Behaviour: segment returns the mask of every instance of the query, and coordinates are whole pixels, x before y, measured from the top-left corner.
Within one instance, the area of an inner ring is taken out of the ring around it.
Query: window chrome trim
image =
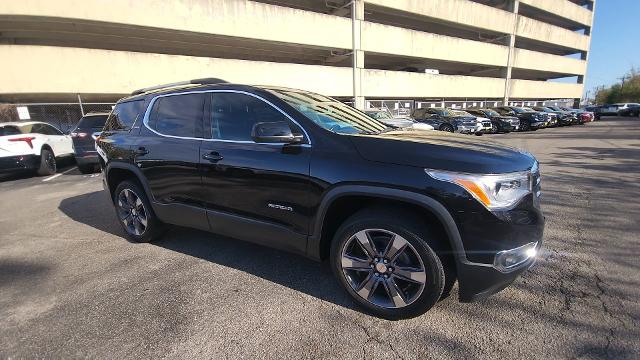
[[[290,144],[288,143],[262,143],[246,140],[231,140],[207,138],[187,137],[163,134],[151,128],[148,124],[150,113],[157,99],[165,97],[174,96],[193,94],[216,93],[238,93],[254,97],[266,103],[278,111],[303,130],[306,142],[298,145],[306,148],[311,146],[311,139],[303,126],[302,126],[288,114],[274,104],[260,96],[249,92],[237,90],[225,89],[220,89],[218,90],[199,90],[159,95],[153,98],[150,102],[145,112],[143,120],[143,125],[149,130],[157,135],[164,137],[188,140],[195,140],[217,142],[239,143],[250,144],[273,145],[280,146]]]

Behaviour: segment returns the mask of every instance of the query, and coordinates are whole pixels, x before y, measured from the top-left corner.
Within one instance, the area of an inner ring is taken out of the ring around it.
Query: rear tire
[[[46,176],[55,174],[57,170],[57,165],[55,157],[52,151],[47,149],[42,149],[40,157],[40,164],[37,173],[40,176]]]
[[[531,127],[529,122],[527,121],[523,121],[521,125],[521,131],[525,132],[527,131],[531,131]]]
[[[164,234],[164,224],[157,218],[145,193],[137,183],[129,180],[125,180],[118,185],[114,194],[113,200],[116,213],[120,224],[129,238],[134,242],[150,242],[158,239]]]
[[[374,315],[391,320],[411,318],[424,314],[442,298],[445,282],[445,273],[453,274],[454,272],[444,270],[443,263],[434,250],[438,248],[440,241],[418,217],[411,213],[378,208],[371,208],[360,211],[346,220],[337,231],[331,244],[330,257],[331,267],[338,281],[358,304]],[[453,287],[454,278],[449,280],[448,291]],[[369,250],[366,249],[365,243],[369,244]],[[407,273],[412,280],[407,280]]]

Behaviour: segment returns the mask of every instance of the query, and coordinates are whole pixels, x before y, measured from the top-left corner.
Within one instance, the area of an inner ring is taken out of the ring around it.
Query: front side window
[[[149,118],[148,126],[161,134],[166,135],[184,137],[198,137],[201,132],[204,106],[205,95],[201,93],[196,93],[192,94],[184,94],[161,97],[155,101]]]
[[[144,101],[142,100],[137,100],[135,101],[131,101],[119,103],[117,104],[107,119],[104,129],[106,131],[129,131],[133,125],[141,114]]]
[[[384,124],[345,104],[328,97],[313,93],[302,91],[288,89],[274,88],[265,88],[269,91],[293,107],[313,122],[325,129],[340,134],[376,134],[384,131],[388,129]]]
[[[213,139],[229,140],[236,141],[252,141],[252,129],[256,123],[267,122],[280,122],[284,121],[289,122],[289,120],[286,116],[269,104],[255,97],[246,94],[229,92],[216,92],[211,94],[210,116],[211,124],[211,135]],[[292,132],[297,132],[293,128]]]

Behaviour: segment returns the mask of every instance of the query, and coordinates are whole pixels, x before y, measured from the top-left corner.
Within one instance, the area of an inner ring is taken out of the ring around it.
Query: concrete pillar
[[[503,71],[502,74],[505,80],[505,87],[503,101],[505,105],[509,102],[510,90],[514,54],[516,35],[518,17],[519,7],[519,0],[511,0],[507,9],[513,13],[514,20],[514,24],[513,28],[511,32],[507,38],[509,49],[508,53],[508,57],[506,67]]]
[[[352,66],[353,76],[353,88],[354,106],[358,109],[365,110],[365,99],[363,95],[362,82],[362,78],[364,75],[364,64],[365,60],[364,51],[361,50],[361,38],[362,24],[364,20],[364,0],[354,0],[352,4],[352,32],[353,39],[352,44],[353,48],[352,56],[353,62]]]

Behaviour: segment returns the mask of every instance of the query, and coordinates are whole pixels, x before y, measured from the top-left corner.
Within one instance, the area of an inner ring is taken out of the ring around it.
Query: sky
[[[634,66],[640,70],[640,0],[598,0],[596,5],[590,52],[585,88],[586,92],[592,91],[589,95],[593,96],[593,88],[603,85],[607,86],[616,82]]]

